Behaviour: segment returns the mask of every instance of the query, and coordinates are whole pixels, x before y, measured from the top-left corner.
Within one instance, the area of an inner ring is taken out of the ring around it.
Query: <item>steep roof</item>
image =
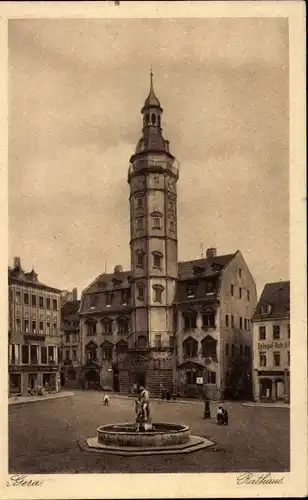
[[[63,321],[78,321],[79,319],[78,313],[80,305],[80,300],[75,300],[77,301],[69,301],[64,304],[61,308],[61,316]]]
[[[54,292],[59,292],[60,294],[61,290],[55,288],[40,282],[37,278],[37,275],[33,269],[31,272],[24,272],[21,268],[17,269],[8,267],[8,279],[9,283],[13,282],[23,284],[27,284],[30,286],[48,290]]]
[[[194,260],[182,262],[179,262],[178,269],[179,279],[182,280],[204,276],[209,276],[221,271],[234,257],[235,254],[228,254],[219,256]],[[196,270],[200,271],[196,275]]]
[[[252,318],[252,321],[269,319],[288,318],[290,317],[290,281],[279,281],[281,282],[267,283],[264,288],[256,308],[256,310]],[[271,306],[268,309],[267,306]]]

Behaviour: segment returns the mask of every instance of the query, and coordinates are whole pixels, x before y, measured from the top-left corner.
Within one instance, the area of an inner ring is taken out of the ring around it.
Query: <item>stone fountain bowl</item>
[[[117,447],[166,447],[183,444],[188,442],[190,438],[190,428],[184,425],[165,423],[153,423],[152,429],[145,431],[137,431],[134,425],[124,424],[117,424],[100,426],[97,430],[97,441],[102,445]]]

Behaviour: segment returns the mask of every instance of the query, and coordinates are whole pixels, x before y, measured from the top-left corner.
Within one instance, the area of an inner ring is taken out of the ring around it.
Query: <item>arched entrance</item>
[[[261,379],[260,382],[260,399],[263,400],[271,400],[272,398],[272,380],[270,379]]]
[[[85,373],[85,388],[88,389],[98,389],[100,386],[100,378],[98,370],[92,369]]]

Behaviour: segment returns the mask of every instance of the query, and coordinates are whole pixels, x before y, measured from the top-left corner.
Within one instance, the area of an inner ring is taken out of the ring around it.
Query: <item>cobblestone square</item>
[[[225,404],[230,416],[229,426],[218,426],[215,420],[217,404],[211,403],[212,420],[203,420],[204,406],[202,402],[151,402],[153,422],[162,422],[181,423],[190,426],[192,435],[206,437],[215,442],[214,446],[201,451],[185,455],[133,457],[126,457],[98,454],[81,450],[77,442],[96,435],[96,430],[99,425],[134,421],[134,399],[111,395],[110,407],[103,407],[103,393],[92,391],[77,391],[73,397],[9,406],[9,473],[114,473],[121,472],[125,473],[226,472],[251,471],[258,472],[282,472],[289,471],[290,457],[290,412],[287,408],[246,407],[237,402]]]

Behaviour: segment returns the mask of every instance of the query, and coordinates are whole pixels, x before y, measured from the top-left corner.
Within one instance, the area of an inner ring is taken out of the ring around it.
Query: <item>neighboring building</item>
[[[20,258],[14,257],[14,268],[9,268],[8,276],[9,294],[9,393],[17,393],[28,394],[28,388],[35,392],[42,386],[51,391],[58,391],[60,384],[59,355],[60,347],[60,290],[43,284],[38,281],[38,276],[34,270],[25,273],[21,267]]]
[[[240,252],[231,255],[217,256],[215,248],[207,250],[207,258],[178,264],[177,237],[177,183],[179,176],[179,165],[170,152],[169,143],[162,136],[161,117],[163,112],[160,103],[154,93],[151,73],[150,92],[141,111],[143,118],[142,136],[130,161],[128,180],[130,188],[130,229],[131,271],[123,271],[122,266],[116,266],[113,274],[102,274],[82,293],[80,311],[80,326],[83,381],[86,387],[91,385],[123,392],[130,392],[133,384],[145,384],[152,394],[159,394],[161,383],[167,391],[194,395],[198,390],[211,398],[219,398],[226,394],[246,393],[251,371],[251,347],[250,318],[256,305],[256,287],[252,276]]]
[[[61,381],[63,386],[67,388],[76,388],[80,386],[82,380],[81,375],[81,359],[80,340],[79,317],[80,300],[78,300],[77,291],[75,287],[72,293],[68,292],[67,291],[66,300],[61,307],[61,371]]]
[[[271,401],[282,400],[288,402],[290,399],[290,281],[268,283],[265,286],[252,319],[253,327],[253,383],[254,397],[256,401],[265,400]]]
[[[251,367],[252,340],[250,319],[256,307],[257,297],[255,282],[240,251],[233,254],[217,256],[216,249],[212,248],[207,250],[205,259],[179,263],[179,276],[176,301],[177,319],[177,361],[178,365],[177,392],[184,394],[193,394],[201,393],[210,399],[216,399],[232,397],[251,398],[252,394],[251,379]]]

